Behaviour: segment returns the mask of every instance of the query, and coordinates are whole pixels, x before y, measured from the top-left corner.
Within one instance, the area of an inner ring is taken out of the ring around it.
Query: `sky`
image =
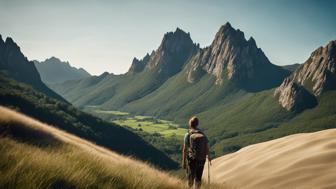
[[[12,37],[17,43],[29,60],[44,60],[52,56],[57,57],[64,61],[69,61],[72,66],[85,68],[91,74],[98,75],[106,71],[117,74],[125,73],[129,68],[134,57],[141,58],[147,53],[158,48],[164,34],[179,27],[190,34],[193,41],[203,47],[210,45],[221,25],[230,22],[233,27],[244,32],[247,39],[252,35],[257,44],[265,53],[272,63],[279,65],[284,65],[296,63],[303,63],[314,49],[325,45],[332,40],[336,40],[336,0],[224,0],[220,1],[184,0],[140,0],[134,1],[94,0],[0,0],[0,33],[3,38]]]

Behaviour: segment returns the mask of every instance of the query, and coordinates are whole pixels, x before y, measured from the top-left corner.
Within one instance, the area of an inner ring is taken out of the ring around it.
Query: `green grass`
[[[116,112],[112,111],[101,110],[99,106],[90,107],[85,107],[85,111],[86,111],[105,120],[124,127],[135,133],[144,139],[144,140],[163,152],[172,159],[176,162],[181,162],[181,150],[184,136],[187,131],[187,129],[179,127],[180,125],[168,120],[158,119],[151,116],[133,115],[126,112],[118,113],[117,114],[104,112]]]
[[[129,114],[128,112],[114,111],[100,110],[96,110],[95,109],[96,113],[101,114],[110,114],[120,116],[130,115]]]
[[[162,119],[158,119],[151,116],[133,115],[128,112],[117,111],[113,110],[104,110],[97,106],[87,106],[84,110],[106,120],[121,126],[144,132],[150,134],[158,134],[166,138],[175,137],[183,139],[183,137],[188,130],[185,128],[181,128],[179,124],[175,123],[172,121]]]
[[[115,123],[119,125],[129,127],[133,129],[140,130],[147,133],[152,134],[157,133],[165,137],[179,137],[182,139],[185,134],[187,131],[187,129],[181,128],[178,127],[178,125],[166,120],[154,120],[142,119],[138,119],[138,117],[133,117],[135,118],[128,118],[124,120],[121,119],[113,121]]]

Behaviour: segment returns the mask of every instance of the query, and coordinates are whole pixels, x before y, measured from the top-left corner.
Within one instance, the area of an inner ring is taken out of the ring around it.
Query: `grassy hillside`
[[[131,155],[165,169],[170,169],[177,168],[177,164],[169,158],[169,157],[146,142],[139,136],[128,130],[115,124],[104,121],[91,115],[80,111],[70,105],[48,97],[34,90],[28,86],[9,79],[2,75],[0,75],[0,104],[14,108],[17,110],[44,122],[91,141],[120,153],[127,155]]]
[[[125,156],[119,155],[106,149],[57,129],[37,121],[29,117],[3,107],[0,108],[0,188],[103,188],[121,188],[152,189],[156,188],[161,189],[174,189],[185,188],[183,181],[176,178],[172,177],[166,173],[159,171],[147,164]],[[213,185],[204,188],[220,188],[219,186]]]

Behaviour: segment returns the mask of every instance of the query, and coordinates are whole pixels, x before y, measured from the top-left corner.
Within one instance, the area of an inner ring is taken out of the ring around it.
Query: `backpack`
[[[206,137],[201,131],[195,130],[190,130],[189,133],[189,138],[190,142],[189,149],[189,156],[191,159],[198,160],[204,160],[206,159],[207,151],[207,141]]]

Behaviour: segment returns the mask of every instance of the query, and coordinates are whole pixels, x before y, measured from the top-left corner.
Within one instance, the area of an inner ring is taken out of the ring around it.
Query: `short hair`
[[[197,127],[199,123],[199,119],[195,116],[191,117],[193,118],[190,118],[189,122],[189,126],[192,128],[197,128]]]

